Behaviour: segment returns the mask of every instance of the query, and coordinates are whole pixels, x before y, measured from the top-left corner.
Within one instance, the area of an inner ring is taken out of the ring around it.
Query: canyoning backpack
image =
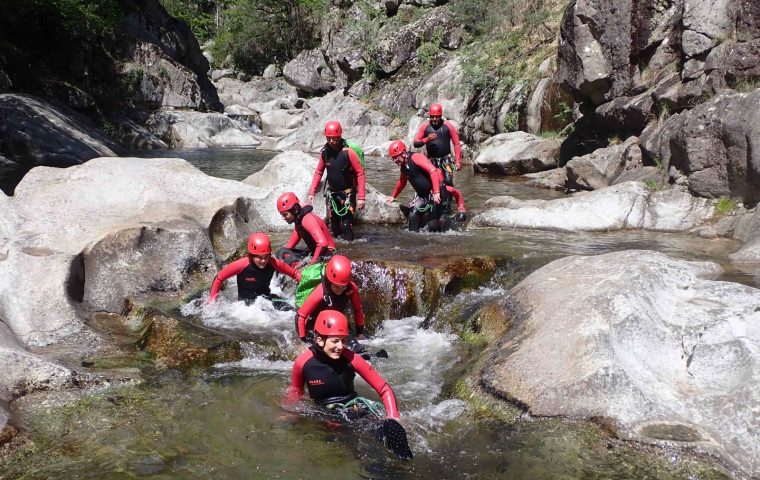
[[[363,169],[365,167],[365,163],[363,150],[359,144],[351,140],[345,140],[346,146],[353,150],[359,158]]]
[[[298,283],[295,293],[295,304],[297,308],[300,308],[314,289],[321,283],[325,268],[325,263],[318,262],[305,267],[301,271],[301,279]]]

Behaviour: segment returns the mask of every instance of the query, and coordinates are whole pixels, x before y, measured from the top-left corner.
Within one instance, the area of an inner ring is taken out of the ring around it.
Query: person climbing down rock
[[[325,169],[327,173],[325,198],[326,202],[326,211],[329,219],[331,232],[335,237],[342,236],[345,240],[353,241],[353,224],[355,211],[365,209],[365,174],[362,161],[359,156],[346,140],[342,138],[342,127],[338,121],[327,121],[324,131],[326,143],[322,149],[317,167],[314,174],[307,201],[308,205],[313,203],[315,195]]]
[[[222,269],[213,280],[209,296],[209,302],[215,301],[224,282],[232,276],[237,276],[238,299],[250,304],[258,297],[262,296],[272,301],[275,307],[282,310],[293,309],[285,300],[271,295],[270,285],[275,272],[284,274],[296,280],[300,280],[300,273],[292,267],[284,262],[272,257],[270,238],[264,233],[258,232],[250,235],[247,248],[248,252],[246,256],[229,264]]]
[[[434,103],[429,106],[429,121],[422,124],[419,128],[413,140],[413,146],[417,148],[426,147],[426,153],[432,164],[442,171],[444,183],[449,186],[453,186],[454,167],[457,171],[461,170],[461,146],[458,134],[454,125],[449,120],[443,120],[443,109],[440,104]],[[454,148],[454,159],[451,155],[451,147],[452,143]]]
[[[460,214],[465,212],[463,195],[457,189],[443,185],[441,172],[421,153],[409,153],[403,141],[398,140],[391,143],[389,150],[389,156],[400,168],[400,173],[398,181],[393,191],[385,202],[392,203],[409,182],[415,191],[415,196],[409,206],[400,206],[401,210],[408,219],[408,227],[410,231],[417,231],[426,226],[429,231],[446,231],[451,227],[450,210],[450,196],[455,196]],[[459,217],[464,221],[464,214]]]
[[[286,222],[294,225],[294,229],[286,245],[275,252],[275,257],[298,269],[310,264],[320,261],[326,261],[332,256],[335,249],[335,243],[324,221],[314,213],[312,205],[301,206],[298,197],[292,192],[286,192],[277,199],[277,207],[278,211]],[[300,240],[304,241],[308,250],[294,248]]]

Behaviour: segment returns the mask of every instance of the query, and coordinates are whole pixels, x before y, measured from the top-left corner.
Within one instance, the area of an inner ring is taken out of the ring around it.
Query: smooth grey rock
[[[3,120],[0,124],[0,153],[13,163],[14,170],[24,172],[36,166],[47,166],[66,167],[82,163],[92,158],[104,156],[115,156],[120,148],[93,126],[89,120],[70,109],[61,105],[53,105],[42,99],[30,95],[12,94],[0,94],[0,116]]]
[[[587,155],[572,158],[565,166],[567,178],[567,186],[574,189],[593,190],[609,186],[618,175],[622,173],[628,164],[630,170],[641,167],[641,156],[637,137],[631,137],[620,144],[598,149]]]
[[[415,92],[415,108],[422,109],[426,112],[432,102],[442,104],[444,114],[446,118],[460,124],[464,121],[466,114],[467,101],[469,96],[463,86],[466,76],[461,66],[461,58],[453,57],[435,69],[424,81]]]
[[[684,189],[674,188],[651,192],[640,182],[628,182],[560,199],[524,201],[513,199],[508,207],[488,209],[476,215],[470,222],[470,227],[521,228],[576,231],[604,231],[628,229],[642,229],[660,231],[685,231],[705,223],[714,216],[714,201],[691,196]]]
[[[480,152],[473,163],[476,172],[492,173],[506,175],[518,175],[556,168],[561,141],[557,139],[546,139],[523,132],[504,133],[491,137],[481,145]]]
[[[211,78],[213,82],[217,82],[224,78],[229,78],[233,77],[235,73],[233,69],[228,68],[224,69],[213,70],[211,73]]]
[[[264,112],[252,104],[258,105],[276,101],[279,102],[284,101],[295,102],[298,97],[298,94],[295,88],[287,83],[284,78],[280,77],[270,79],[266,79],[261,77],[255,77],[246,83],[232,78],[223,78],[215,83],[221,101],[225,106],[232,105],[238,105],[250,108],[259,112]]]
[[[274,64],[269,64],[264,70],[262,74],[262,78],[268,79],[275,78],[282,75],[282,71],[278,65]]]
[[[552,190],[564,191],[566,188],[567,174],[566,168],[562,167],[541,172],[526,174],[523,176],[529,179],[524,185]]]
[[[250,129],[239,121],[218,113],[205,113],[189,111],[165,111],[152,115],[147,123],[151,132],[164,140],[174,148],[204,148],[212,146],[257,146],[261,143]]]
[[[759,290],[736,283],[710,280],[723,272],[719,265],[711,262],[689,262],[651,251],[622,251],[591,257],[572,256],[557,260],[534,272],[509,292],[508,309],[513,313],[511,329],[491,351],[480,376],[485,387],[526,405],[532,415],[586,419],[595,417],[608,418],[619,438],[669,446],[674,440],[717,455],[748,478],[760,475],[760,419],[754,410],[760,399],[760,360],[756,346],[760,341]]]
[[[321,71],[329,69],[322,53],[318,48],[306,51],[302,51],[292,60],[285,65],[283,69],[283,75],[288,82],[299,90],[310,93],[324,93],[332,89],[335,85],[323,82],[324,79]]]
[[[340,122],[343,128],[344,138],[353,140],[360,144],[366,154],[370,155],[383,153],[393,138],[402,138],[405,126],[395,125],[390,117],[374,110],[365,104],[349,96],[345,96],[339,91],[333,91],[311,103],[310,108],[303,118],[303,123],[301,127],[278,142],[276,150],[303,150],[311,152],[319,152],[325,143],[324,134],[324,125],[329,120],[336,120]]]

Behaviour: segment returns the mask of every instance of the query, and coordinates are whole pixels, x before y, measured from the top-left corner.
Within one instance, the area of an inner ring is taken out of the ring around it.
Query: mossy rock
[[[166,368],[189,369],[201,367],[205,368],[217,363],[236,361],[243,359],[243,352],[239,341],[226,338],[209,330],[166,316],[151,308],[145,308],[144,313],[144,333],[136,344],[139,349],[151,354],[157,366]]]

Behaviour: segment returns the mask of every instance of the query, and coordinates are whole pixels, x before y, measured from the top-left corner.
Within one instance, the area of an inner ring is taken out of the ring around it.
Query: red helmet
[[[341,124],[337,121],[328,121],[325,125],[324,131],[325,137],[342,137],[342,129]]]
[[[388,150],[389,154],[392,159],[400,155],[406,151],[406,146],[403,141],[398,140],[391,143]]]
[[[429,116],[442,116],[443,112],[442,105],[437,103],[436,103],[430,105],[429,110]]]
[[[288,211],[294,206],[300,203],[298,197],[292,192],[285,192],[278,198],[277,203],[277,208],[280,213]]]
[[[322,310],[317,316],[315,323],[315,331],[318,335],[326,337],[329,336],[346,336],[349,334],[348,321],[344,314],[335,310]]]
[[[351,280],[351,262],[347,257],[340,255],[335,255],[327,263],[325,274],[328,281],[336,285],[343,286],[347,286]]]
[[[271,254],[271,245],[269,237],[265,233],[257,232],[250,235],[248,243],[248,250],[250,254],[258,255],[262,255]]]

